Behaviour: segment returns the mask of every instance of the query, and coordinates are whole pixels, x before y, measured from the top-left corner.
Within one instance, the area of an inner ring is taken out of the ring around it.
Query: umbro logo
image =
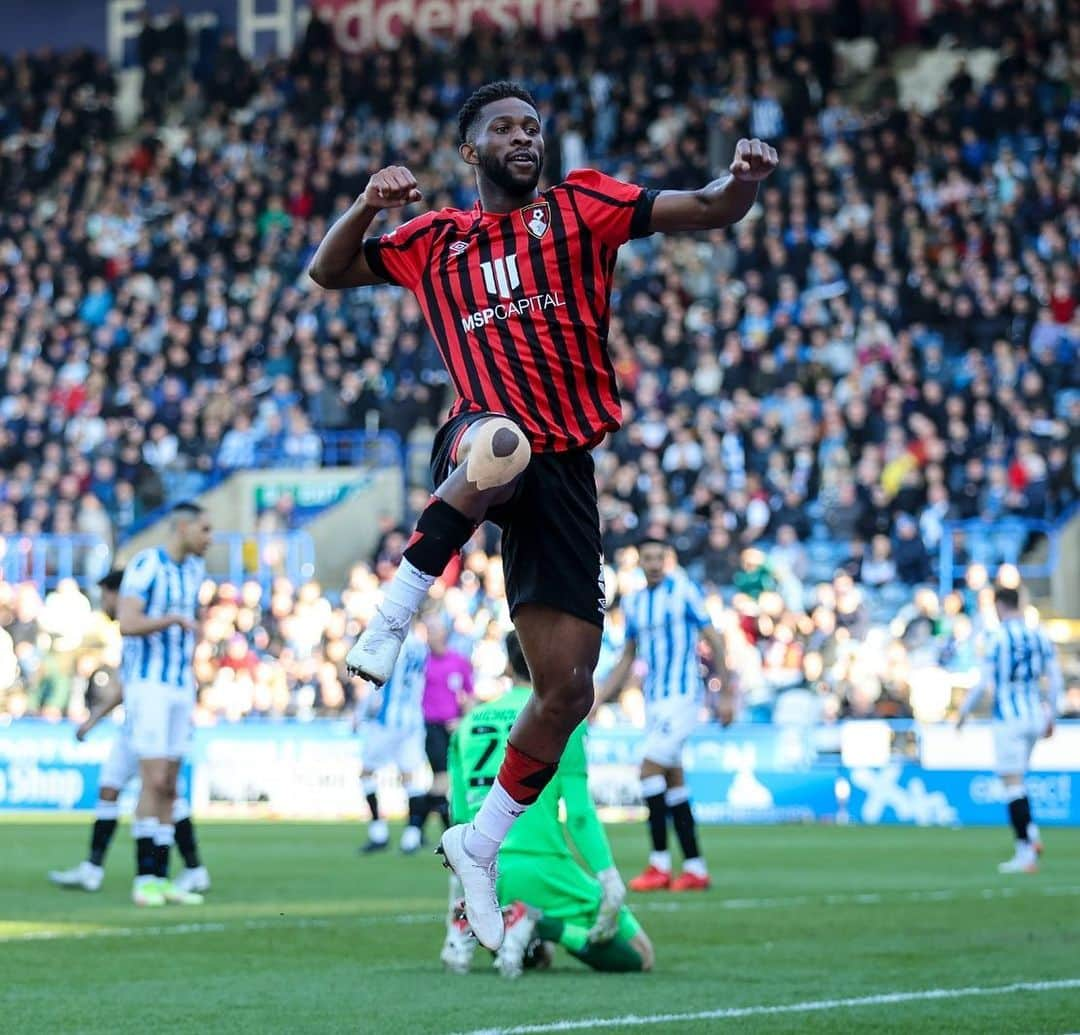
[[[449,245],[449,252],[455,256],[459,255],[468,249],[470,242],[462,241],[456,241]]]

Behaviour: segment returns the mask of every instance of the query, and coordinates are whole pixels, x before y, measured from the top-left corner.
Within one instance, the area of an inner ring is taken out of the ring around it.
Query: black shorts
[[[545,605],[602,627],[605,613],[602,549],[594,465],[590,452],[581,449],[558,453],[534,454],[510,501],[491,509],[486,517],[502,529],[502,553],[507,597],[511,618],[520,605],[532,603]],[[490,414],[467,413],[451,419],[435,435],[430,472],[437,488],[455,468],[453,455],[466,427]]]
[[[450,733],[445,723],[425,722],[425,748],[428,760],[433,773],[445,773],[448,769],[448,754],[450,739]]]

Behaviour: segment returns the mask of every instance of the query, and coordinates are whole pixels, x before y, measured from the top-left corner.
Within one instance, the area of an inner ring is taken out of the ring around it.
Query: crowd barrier
[[[1004,795],[993,771],[991,725],[975,722],[958,735],[951,727],[868,721],[813,728],[748,725],[702,727],[686,744],[686,771],[698,817],[705,823],[821,822],[963,826],[1002,823]],[[253,722],[198,729],[184,775],[197,814],[310,818],[363,817],[366,811],[357,778],[364,740],[344,721]],[[85,810],[94,807],[99,770],[116,730],[105,723],[83,743],[76,742],[71,724],[24,719],[0,728],[0,812]],[[1051,739],[1038,744],[1027,784],[1035,813],[1044,825],[1080,825],[1080,722],[1062,722]],[[642,735],[639,730],[595,728],[589,736],[590,782],[595,799],[608,820],[635,818],[641,814],[637,771]],[[391,814],[404,810],[404,797],[391,770],[380,775]],[[129,788],[121,802],[130,806],[135,791]]]

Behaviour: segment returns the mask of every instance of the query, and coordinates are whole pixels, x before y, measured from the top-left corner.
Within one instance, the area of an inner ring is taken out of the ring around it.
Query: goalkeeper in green
[[[588,791],[585,745],[586,723],[580,724],[571,736],[556,773],[535,804],[512,828],[499,853],[498,897],[504,908],[506,934],[494,966],[506,977],[517,977],[538,943],[558,943],[594,970],[612,972],[646,971],[654,965],[653,945],[625,903],[626,890],[613,861],[611,849]],[[498,772],[514,722],[532,694],[528,669],[516,633],[510,632],[506,644],[513,689],[501,697],[472,710],[452,736],[449,761],[454,823],[469,822],[476,814]],[[467,973],[476,944],[456,903],[460,895],[451,876],[451,913],[441,959],[449,970]],[[577,862],[567,842],[567,833],[592,875]],[[560,822],[560,799],[565,806],[566,824]],[[543,963],[543,955],[532,958]]]

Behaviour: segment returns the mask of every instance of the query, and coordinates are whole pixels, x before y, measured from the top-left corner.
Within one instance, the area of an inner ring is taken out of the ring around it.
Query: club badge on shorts
[[[543,238],[550,228],[550,211],[548,202],[538,202],[520,209],[520,213],[526,228],[531,235],[537,239]]]

